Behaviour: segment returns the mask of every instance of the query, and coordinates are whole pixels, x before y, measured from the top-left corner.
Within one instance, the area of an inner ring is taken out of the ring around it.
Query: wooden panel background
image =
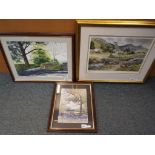
[[[1,19],[0,22],[0,33],[11,32],[40,32],[47,33],[45,32],[54,33],[75,33],[75,26],[76,24],[75,19],[55,19],[47,20],[43,19],[31,20],[13,20],[15,19],[9,20],[5,20]],[[3,56],[1,52],[0,53],[0,72],[4,72],[8,73],[9,72],[5,61]],[[155,62],[152,68],[150,75],[153,76],[155,76]]]

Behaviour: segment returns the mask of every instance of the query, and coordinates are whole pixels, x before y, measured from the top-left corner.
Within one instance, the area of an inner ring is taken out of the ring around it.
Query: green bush
[[[95,46],[93,41],[91,41],[90,45],[90,49],[95,49]]]
[[[140,67],[141,64],[133,64],[130,71],[139,71]]]
[[[24,71],[28,69],[30,69],[38,67],[37,65],[31,64],[28,66],[24,64],[15,64],[15,67],[18,73],[22,73]]]
[[[63,70],[63,65],[59,63],[60,62],[56,59],[54,59],[51,61],[46,63],[42,63],[41,65],[41,69],[42,68],[50,70]],[[44,66],[44,67],[43,68],[43,66]]]

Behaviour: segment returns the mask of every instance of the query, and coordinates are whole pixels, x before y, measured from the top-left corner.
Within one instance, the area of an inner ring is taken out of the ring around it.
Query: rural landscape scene
[[[90,47],[88,55],[88,71],[129,71],[138,72],[140,68],[147,53],[148,52],[152,42],[152,39],[145,38],[127,37],[91,37],[90,43]]]
[[[19,76],[51,76],[55,75],[59,76],[60,75],[67,74],[67,43],[51,42],[45,42],[25,41],[8,41],[7,44],[9,50],[17,72]]]
[[[76,89],[62,88],[61,91],[61,95],[59,109],[58,119],[58,123],[88,123],[88,119],[87,104],[87,94],[86,89]]]

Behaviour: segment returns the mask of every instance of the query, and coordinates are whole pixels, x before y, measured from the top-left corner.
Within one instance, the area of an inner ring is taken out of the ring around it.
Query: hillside
[[[141,51],[143,52],[147,52],[148,49],[147,49],[140,45],[138,46],[131,44],[127,44],[120,46],[116,43],[118,42],[112,43],[110,43],[105,40],[101,38],[92,38],[91,43],[90,49],[99,49],[103,52],[111,52],[113,53],[117,51],[126,52],[137,52]]]

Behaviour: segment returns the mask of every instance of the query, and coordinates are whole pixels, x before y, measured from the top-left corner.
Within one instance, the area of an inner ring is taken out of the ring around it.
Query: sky
[[[143,38],[129,37],[92,37],[95,38],[101,38],[105,40],[110,43],[118,42],[116,43],[120,46],[127,44],[132,44],[136,46],[139,46],[140,45],[144,47],[145,48],[149,48],[153,40],[154,39],[147,38]]]
[[[63,62],[67,62],[67,43],[64,43],[60,42],[62,43],[54,42],[48,42],[46,46],[46,50],[48,51],[51,56],[51,58],[53,58],[53,54],[54,54],[56,59],[60,62],[63,63]],[[31,46],[29,46],[26,51],[26,52],[30,51],[33,47],[33,45]],[[31,59],[31,54],[29,54],[27,55],[28,59]]]
[[[47,45],[47,49],[52,56],[54,52],[54,54],[55,56],[58,61],[63,62],[67,62],[67,43],[59,43],[49,42]]]

